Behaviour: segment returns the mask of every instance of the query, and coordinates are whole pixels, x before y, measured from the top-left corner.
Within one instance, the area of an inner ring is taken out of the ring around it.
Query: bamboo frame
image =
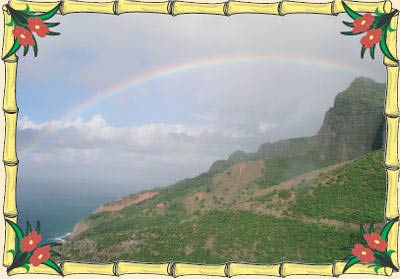
[[[196,3],[179,1],[147,2],[124,0],[109,2],[81,2],[74,0],[64,0],[61,5],[58,13],[64,15],[72,13],[88,13],[111,14],[117,15],[125,13],[154,13],[174,15],[191,14],[208,14],[228,16],[238,14],[255,14],[282,15],[301,13],[334,15],[345,12],[340,1],[336,0],[326,3],[309,3],[289,1],[270,3],[254,3],[238,1],[230,1],[219,3]],[[312,264],[285,262],[272,264],[230,263],[211,265],[188,263],[167,262],[163,263],[150,263],[119,261],[111,263],[84,263],[67,261],[59,263],[64,275],[75,274],[100,274],[114,276],[118,276],[126,274],[152,274],[169,275],[175,277],[185,275],[210,275],[230,277],[238,275],[267,275],[284,277],[290,275],[317,275],[340,276],[346,262],[338,261],[331,264]],[[3,110],[5,114],[5,138],[3,159],[6,172],[4,214],[5,218],[16,222],[18,215],[16,203],[16,185],[18,165],[18,160],[16,150],[16,128],[18,112],[15,89],[18,58],[15,54],[4,60],[6,75],[3,106]],[[387,87],[386,94],[385,115],[387,122],[387,133],[385,155],[385,166],[387,174],[387,195],[385,213],[385,220],[389,221],[399,215],[398,204],[399,159],[398,148],[398,132],[399,118],[398,95],[399,64],[390,60],[385,57],[383,63],[386,67],[387,73]],[[349,7],[358,12],[373,12],[378,8],[380,12],[388,13],[392,10],[391,1],[371,2],[352,2],[346,1]],[[60,2],[40,2],[16,0],[11,0],[9,4],[15,9],[24,9],[28,3],[32,12],[45,12],[55,7]],[[388,248],[396,251],[392,256],[394,264],[398,266],[398,223],[389,232]],[[5,24],[2,54],[3,57],[11,47],[14,39],[11,28]],[[15,247],[15,236],[13,230],[6,223],[5,238],[5,252]],[[352,274],[374,274],[372,270],[364,264],[356,264],[346,272]],[[387,34],[387,43],[389,50],[397,59],[396,37],[398,31]],[[37,267],[31,267],[29,274],[56,274],[55,270],[41,265]],[[11,253],[4,252],[3,265],[8,267],[12,261]],[[392,268],[386,268],[379,271],[380,275],[392,275]],[[398,16],[392,18],[391,27],[397,31]],[[9,275],[25,273],[25,268],[16,268]],[[5,22],[9,22],[10,18],[7,9],[3,7]]]

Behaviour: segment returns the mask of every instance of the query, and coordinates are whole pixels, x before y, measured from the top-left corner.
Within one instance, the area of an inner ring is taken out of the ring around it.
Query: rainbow
[[[125,93],[128,89],[132,90],[145,84],[191,71],[197,71],[215,67],[218,67],[241,63],[279,63],[293,65],[300,65],[310,67],[316,67],[327,70],[353,74],[357,76],[365,76],[374,77],[373,73],[366,69],[339,63],[335,61],[320,59],[312,57],[287,56],[271,55],[241,55],[239,56],[234,56],[216,57],[203,60],[197,60],[186,63],[174,65],[147,72],[126,81],[97,94],[64,113],[58,120],[63,121],[73,118],[102,102],[114,97]],[[44,129],[19,151],[23,155],[27,153],[40,143],[46,137],[57,129],[57,127]]]

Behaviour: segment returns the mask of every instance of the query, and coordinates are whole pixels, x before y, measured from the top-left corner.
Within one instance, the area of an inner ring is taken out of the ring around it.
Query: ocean
[[[34,227],[39,219],[41,225],[42,243],[49,242],[60,241],[70,233],[72,232],[75,223],[80,219],[92,213],[100,205],[121,197],[122,193],[104,193],[104,191],[89,191],[85,185],[78,185],[74,183],[73,187],[67,184],[63,185],[57,184],[57,187],[51,187],[55,183],[41,183],[37,182],[19,181],[17,185],[17,206],[19,214],[18,223],[25,232],[26,226],[26,221],[29,221]]]

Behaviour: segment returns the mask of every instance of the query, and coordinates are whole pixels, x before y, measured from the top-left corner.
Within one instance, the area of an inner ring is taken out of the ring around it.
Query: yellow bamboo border
[[[128,13],[151,13],[168,14],[174,16],[184,14],[208,14],[228,16],[238,14],[257,14],[282,15],[301,13],[334,15],[345,12],[340,0],[325,3],[309,3],[290,1],[281,1],[273,3],[256,3],[237,1],[230,1],[219,3],[196,3],[179,1],[145,2],[125,0],[105,2],[82,2],[74,0],[62,1],[58,13],[62,14],[79,13],[119,14]],[[282,262],[274,264],[230,263],[212,265],[174,262],[158,263],[151,263],[120,261],[109,263],[83,263],[66,261],[59,264],[65,275],[74,274],[99,274],[117,276],[128,274],[152,274],[169,275],[175,277],[185,275],[210,275],[230,277],[238,275],[267,275],[284,277],[291,275],[317,275],[340,276],[346,262],[338,261],[331,264],[311,264],[287,262]],[[18,160],[16,150],[16,127],[18,111],[16,100],[16,79],[18,58],[15,54],[4,60],[6,72],[3,106],[3,110],[5,114],[5,138],[3,159],[6,173],[4,212],[4,218],[17,222],[18,213],[16,203],[16,185],[18,165]],[[398,95],[399,64],[390,60],[385,57],[383,62],[387,71],[387,82],[385,112],[387,131],[385,155],[385,165],[387,176],[387,195],[385,211],[385,220],[389,221],[399,215],[398,202],[399,161],[398,156],[398,132],[399,118]],[[382,12],[389,13],[392,9],[391,1],[371,2],[360,2],[346,1],[349,7],[358,12],[373,12],[377,9]],[[28,3],[32,12],[47,12],[61,2],[40,2],[16,0],[12,0],[8,3],[15,9],[23,10]],[[10,226],[6,223],[3,265],[8,267],[12,262],[12,254],[5,252],[15,247],[15,235]],[[392,255],[393,263],[398,267],[398,223],[389,231],[388,247],[396,252]],[[387,44],[390,51],[397,59],[397,33],[398,15],[391,20],[391,27],[397,31],[388,33]],[[2,54],[3,58],[13,43],[12,28],[4,24],[4,33]],[[345,273],[352,274],[376,274],[364,264],[356,264]],[[31,266],[29,273],[38,274],[57,274],[54,270],[42,265],[35,267]],[[379,274],[389,276],[393,273],[391,268],[380,269]],[[27,273],[24,268],[15,268],[9,275]],[[10,17],[5,7],[3,7],[5,24],[10,21]]]

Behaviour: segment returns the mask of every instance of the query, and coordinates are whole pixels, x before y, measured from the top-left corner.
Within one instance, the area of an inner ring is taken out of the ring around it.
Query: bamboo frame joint
[[[279,265],[279,277],[280,277],[284,278],[283,269],[284,262],[280,262]]]
[[[113,14],[115,15],[119,15],[118,10],[118,5],[119,1],[114,1],[113,6]]]
[[[391,60],[390,61],[389,63],[385,61],[382,63],[387,67],[399,67],[399,61],[395,62]]]
[[[176,16],[174,13],[174,10],[175,0],[170,0],[169,2],[168,0],[167,10],[169,15]]]
[[[392,118],[390,119],[399,118],[399,112],[396,112],[396,114],[392,114],[384,113],[384,116],[387,118]]]
[[[10,57],[5,59],[3,57],[2,60],[3,62],[13,64],[11,63],[16,63],[18,62],[18,58],[17,55],[15,59],[14,59]]]
[[[13,161],[9,161],[3,160],[4,165],[7,166],[17,166],[19,164],[19,160]]]
[[[5,220],[6,219],[9,218],[7,219],[18,217],[19,214],[17,209],[16,213],[11,214],[9,213],[4,213]]]
[[[383,8],[383,12],[387,14],[391,12],[392,10],[392,4],[390,0],[386,0],[384,3]]]
[[[167,267],[167,272],[169,276],[175,277],[177,276],[174,276],[175,270],[175,268],[176,262],[171,261],[171,263],[170,261]]]
[[[114,261],[113,268],[113,270],[112,271],[114,276],[119,276],[117,272],[118,272],[118,266],[119,262],[118,261]]]
[[[400,168],[399,164],[395,165],[386,165],[385,163],[385,168],[388,170],[395,171],[400,169]]]
[[[337,261],[334,261],[332,264],[332,277],[335,277],[336,278],[340,276],[340,274],[338,274],[335,272],[336,268],[336,265]]]
[[[278,5],[277,9],[279,16],[284,16],[282,9],[283,4],[284,0],[281,0]]]
[[[335,12],[335,0],[331,2],[331,15],[336,16],[338,16],[338,13]]]
[[[389,222],[395,219],[396,219],[400,218],[398,216],[396,217],[391,218],[385,217],[385,221],[388,222]],[[400,220],[397,220],[397,224],[399,221]]]
[[[225,276],[229,278],[231,277],[230,274],[230,264],[232,263],[228,262],[225,264],[224,272]]]
[[[223,8],[223,12],[225,16],[230,16],[229,12],[229,8],[230,0],[229,0],[225,2]]]
[[[61,0],[60,3],[59,9],[60,15],[64,15],[63,16],[65,15],[64,10],[64,6],[65,0]]]
[[[18,106],[15,110],[3,109],[4,113],[9,114],[18,114],[19,110]]]

